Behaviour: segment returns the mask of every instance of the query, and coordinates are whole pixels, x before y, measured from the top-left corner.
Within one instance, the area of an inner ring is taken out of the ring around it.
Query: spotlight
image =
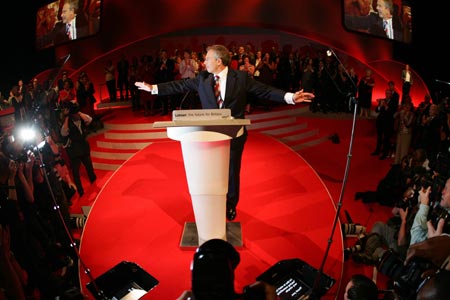
[[[332,51],[330,49],[326,51],[327,56],[332,56]]]

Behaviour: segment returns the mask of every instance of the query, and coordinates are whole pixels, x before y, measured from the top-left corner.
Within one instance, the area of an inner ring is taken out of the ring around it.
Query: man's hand
[[[429,187],[426,189],[422,188],[419,192],[419,196],[418,199],[420,204],[423,204],[429,206],[429,196],[431,191],[431,187]]]
[[[139,90],[143,90],[149,92],[151,92],[152,89],[150,84],[143,82],[135,82],[135,86],[137,86]]]
[[[294,93],[293,97],[293,101],[296,103],[307,102],[311,102],[315,97],[316,96],[312,93],[307,92],[303,92],[303,89],[299,91],[295,93]]]
[[[64,116],[68,116],[70,112],[70,109],[68,107],[64,107],[62,110],[62,112]]]
[[[434,228],[433,224],[431,221],[427,221],[428,234],[428,238],[437,236],[442,235],[445,224],[445,220],[442,218],[440,218],[437,225],[437,228]]]

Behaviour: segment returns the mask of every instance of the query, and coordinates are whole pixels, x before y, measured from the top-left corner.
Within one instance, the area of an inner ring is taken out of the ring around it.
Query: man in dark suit
[[[82,13],[78,15],[78,1],[70,0],[66,0],[63,6],[61,13],[61,21],[56,23],[52,32],[53,42],[55,45],[77,39],[89,35],[89,29],[88,24]]]
[[[377,107],[375,108],[375,112],[378,113],[376,120],[377,137],[377,141],[376,148],[372,155],[377,155],[381,153],[380,159],[383,160],[387,158],[392,147],[391,142],[391,138],[394,133],[394,115],[398,110],[399,105],[397,96],[395,101],[392,97],[392,90],[388,88],[385,91],[385,98],[381,99],[377,99],[378,103]]]
[[[163,95],[182,94],[191,91],[197,92],[201,102],[203,109],[210,109],[225,108],[230,109],[233,118],[245,119],[245,109],[248,97],[252,96],[257,98],[292,104],[303,102],[310,102],[315,96],[311,93],[303,92],[303,90],[293,93],[287,92],[264,84],[251,78],[247,72],[234,70],[230,67],[231,59],[229,50],[225,47],[221,45],[214,45],[207,48],[207,54],[205,59],[206,71],[202,71],[194,78],[172,81],[154,85],[143,82],[135,82],[139,89],[145,90],[154,94]],[[247,132],[244,127],[244,132],[241,136],[231,140],[230,154],[229,179],[229,184],[227,196],[227,219],[231,221],[236,217],[236,206],[239,200],[241,159],[247,137]],[[221,107],[219,107],[214,88],[215,84],[214,76],[219,76],[220,94]]]

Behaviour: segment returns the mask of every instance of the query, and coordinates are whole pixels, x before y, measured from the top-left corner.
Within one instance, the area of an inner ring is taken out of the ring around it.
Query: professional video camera
[[[222,300],[232,300],[237,299],[234,287],[234,272],[240,261],[240,255],[230,243],[220,239],[211,239],[200,246],[195,253],[191,267],[192,277],[192,291],[196,300],[207,300],[211,299]]]
[[[68,109],[69,110],[69,114],[75,114],[79,112],[80,110],[79,104],[77,102],[67,101],[66,102],[62,102],[60,105],[60,110]]]
[[[423,273],[429,270],[438,268],[431,263],[432,262],[420,259],[414,259],[405,265],[403,260],[400,255],[391,249],[388,249],[380,258],[376,266],[379,272],[385,275],[393,281],[393,289],[399,300],[405,300],[416,299],[416,295],[419,289],[422,285],[425,279],[422,276]]]

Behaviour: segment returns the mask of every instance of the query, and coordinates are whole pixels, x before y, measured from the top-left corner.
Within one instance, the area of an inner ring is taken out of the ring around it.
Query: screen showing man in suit
[[[410,43],[412,36],[412,12],[411,7],[407,1],[401,0],[344,0],[343,4],[344,16],[344,25],[347,30],[355,31],[365,33],[376,36],[406,43]]]
[[[38,50],[55,46],[75,40],[97,34],[99,29],[101,16],[101,0],[58,0],[39,8],[36,15],[36,47]]]

